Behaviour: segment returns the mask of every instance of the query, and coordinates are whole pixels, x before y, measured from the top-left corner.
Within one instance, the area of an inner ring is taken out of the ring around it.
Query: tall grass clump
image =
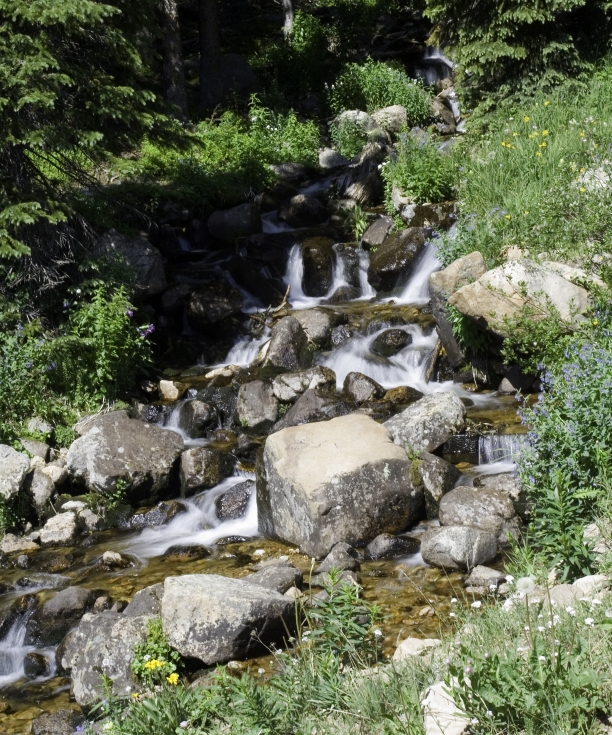
[[[610,186],[612,138],[612,65],[606,61],[587,87],[570,81],[549,95],[540,94],[530,104],[488,116],[488,130],[467,135],[462,147],[463,155],[458,165],[458,192],[461,214],[458,236],[441,250],[445,263],[478,249],[491,267],[501,263],[510,247],[518,247],[531,257],[542,255],[545,259],[568,259],[591,271],[594,267],[593,256],[612,252],[612,190]]]

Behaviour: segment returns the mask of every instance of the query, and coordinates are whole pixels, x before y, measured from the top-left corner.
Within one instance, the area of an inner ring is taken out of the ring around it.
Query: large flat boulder
[[[128,500],[133,504],[148,501],[152,504],[163,496],[175,480],[175,467],[183,448],[183,441],[180,435],[155,425],[128,418],[120,411],[117,416],[111,413],[99,420],[85,435],[73,442],[66,457],[67,468],[73,480],[84,485],[92,492],[111,493],[115,491],[118,483],[124,484]],[[178,474],[176,474],[176,484],[178,490]]]
[[[23,484],[30,467],[30,460],[26,455],[19,452],[7,445],[0,445],[0,498],[6,501],[10,500],[17,495]]]
[[[325,556],[335,544],[342,541],[350,543],[373,538],[383,532],[397,533],[417,519],[422,509],[422,492],[414,488],[411,482],[411,464],[404,449],[393,443],[387,430],[368,416],[353,414],[325,422],[282,429],[268,438],[263,452],[258,459],[257,490],[260,530],[265,536],[274,536],[293,544],[298,544],[305,553],[319,558]]]
[[[290,631],[295,615],[293,601],[277,592],[241,579],[235,579],[209,574],[195,574],[165,578],[161,612],[163,628],[170,644],[183,656],[198,659],[208,666],[256,655],[261,652],[262,644],[274,644],[279,648],[287,636],[285,624]]]
[[[517,515],[512,501],[508,494],[493,488],[478,488],[467,486],[461,486],[452,490],[442,498],[439,504],[439,517],[441,526],[465,526],[491,532],[496,535],[500,546],[509,545],[508,535],[517,538],[522,527],[522,521]]]
[[[393,438],[394,442],[415,452],[432,452],[443,444],[454,434],[461,430],[465,426],[466,409],[457,394],[451,391],[446,391],[432,394],[419,400],[400,413],[384,423],[384,427],[389,431]]]
[[[527,259],[510,261],[486,273],[473,283],[461,287],[449,297],[448,302],[463,314],[471,318],[479,325],[503,337],[509,336],[509,329],[506,320],[517,317],[527,305],[531,310],[531,319],[535,322],[546,317],[554,306],[563,321],[570,322],[589,308],[589,295],[585,289],[570,282],[557,273]]]
[[[93,604],[96,598],[96,593],[91,590],[76,586],[72,586],[60,591],[33,613],[26,624],[25,645],[35,645],[39,647],[58,645],[72,627],[76,626],[82,617]]]

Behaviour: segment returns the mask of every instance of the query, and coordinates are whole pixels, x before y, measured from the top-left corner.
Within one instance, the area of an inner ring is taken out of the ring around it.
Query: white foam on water
[[[49,662],[49,675],[42,677],[30,680],[35,683],[50,679],[56,674],[55,648],[41,648],[25,645],[26,627],[33,610],[19,618],[10,629],[4,639],[0,641],[0,687],[8,686],[24,678],[24,659],[27,654],[33,652],[46,656]]]
[[[428,281],[430,275],[440,269],[441,263],[437,256],[437,251],[434,243],[426,243],[425,247],[408,282],[403,289],[397,296],[385,299],[385,301],[393,301],[397,304],[404,305],[413,305],[418,306],[426,304],[430,298]]]
[[[216,367],[220,367],[233,364],[241,367],[245,367],[251,364],[255,359],[260,350],[266,342],[270,340],[271,330],[266,326],[259,337],[248,336],[240,338],[230,350],[227,355],[224,362]]]

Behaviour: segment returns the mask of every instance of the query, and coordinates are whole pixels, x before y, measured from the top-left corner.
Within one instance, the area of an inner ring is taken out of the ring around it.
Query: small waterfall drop
[[[495,464],[502,463],[515,463],[518,458],[522,448],[526,442],[526,435],[520,434],[494,434],[486,436],[479,437],[478,454],[479,465]]]
[[[33,652],[44,655],[48,659],[49,669],[46,676],[38,677],[40,681],[52,678],[55,674],[56,669],[54,648],[47,648],[43,649],[25,645],[26,629],[27,623],[33,611],[33,609],[18,618],[9,630],[5,638],[0,641],[0,687],[8,686],[24,678],[24,660],[26,655]]]
[[[427,303],[430,297],[428,284],[429,276],[441,267],[441,263],[438,258],[434,243],[427,243],[423,252],[420,256],[415,268],[408,282],[400,294],[392,299],[398,304],[423,305]]]
[[[227,355],[224,362],[217,367],[233,364],[242,367],[246,367],[252,363],[263,346],[270,338],[271,332],[270,328],[266,326],[263,330],[261,335],[256,337],[248,336],[240,338],[230,350]]]

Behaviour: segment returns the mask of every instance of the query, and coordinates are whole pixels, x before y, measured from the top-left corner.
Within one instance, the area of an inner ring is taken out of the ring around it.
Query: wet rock
[[[259,446],[259,442],[254,438],[246,434],[242,433],[242,434],[237,435],[233,453],[236,457],[245,458],[252,457]]]
[[[292,601],[280,594],[244,580],[232,579],[210,574],[166,577],[162,602],[162,623],[170,644],[184,656],[198,659],[208,666],[236,659],[244,659],[256,655],[261,647],[260,642],[280,646],[287,635],[285,625],[291,630],[294,626],[294,605]]]
[[[55,515],[48,520],[40,531],[40,542],[43,547],[56,546],[71,546],[75,544],[79,533],[79,526],[77,522],[77,516],[72,510]]]
[[[284,181],[293,184],[300,184],[316,176],[316,170],[310,166],[304,164],[293,162],[277,164],[269,166],[274,174]]]
[[[165,290],[161,297],[161,311],[165,316],[174,317],[181,317],[187,300],[192,290],[192,286],[187,283],[179,283],[171,286]]]
[[[316,570],[317,574],[329,573],[333,569],[340,571],[352,571],[356,572],[360,571],[361,566],[357,558],[357,552],[348,544],[341,542],[334,546],[321,563]]]
[[[514,506],[515,511],[523,520],[527,520],[529,513],[529,506],[525,492],[521,487],[517,477],[510,473],[501,473],[496,475],[487,475],[475,478],[473,484],[475,488],[488,489],[492,489],[507,495],[511,500]]]
[[[421,399],[423,395],[420,391],[408,386],[399,386],[389,390],[385,394],[384,399],[389,401],[394,404],[405,404],[412,403]]]
[[[195,399],[185,401],[179,410],[178,421],[179,428],[192,438],[199,438],[205,435],[206,431],[217,424],[218,416],[215,407],[209,403]]]
[[[452,464],[437,456],[424,451],[413,465],[413,482],[422,485],[424,495],[427,518],[433,519],[438,517],[440,502],[444,496],[452,490],[461,475],[460,471]]]
[[[352,200],[361,205],[368,204],[378,204],[382,202],[384,191],[384,184],[379,167],[385,158],[387,149],[386,140],[382,142],[370,142],[365,145],[356,162],[350,165],[343,176],[339,178],[338,184],[341,195]]]
[[[497,536],[493,533],[467,527],[456,527],[448,526],[427,531],[422,538],[420,550],[424,561],[429,564],[443,569],[465,571],[493,560],[497,553]]]
[[[12,627],[19,618],[21,614],[16,610],[12,608],[0,611],[0,642],[5,638]]]
[[[335,393],[321,388],[309,389],[302,394],[280,422],[274,426],[274,431],[293,426],[322,421],[351,413],[354,409],[354,405],[340,399]]]
[[[355,286],[345,285],[337,288],[334,292],[324,303],[332,305],[349,302],[360,297],[361,295],[361,289]]]
[[[217,518],[222,521],[240,518],[244,516],[250,499],[255,489],[255,482],[251,479],[233,486],[216,498],[215,503]]]
[[[431,111],[434,118],[438,119],[441,127],[440,130],[443,134],[454,134],[456,131],[456,127],[454,115],[452,111],[444,99],[437,97],[432,100],[431,107]]]
[[[328,218],[329,214],[325,206],[317,199],[308,195],[300,194],[281,203],[278,212],[278,218],[295,228],[310,227],[324,223]]]
[[[244,580],[250,584],[255,584],[260,586],[283,594],[293,587],[301,588],[303,576],[302,571],[291,564],[287,563],[279,563],[267,567],[244,578]]]
[[[292,315],[300,324],[304,330],[309,340],[321,347],[327,346],[331,339],[332,330],[338,319],[337,315],[333,312],[320,308],[316,308],[294,312]]]
[[[109,494],[114,492],[119,481],[126,484],[126,498],[133,504],[143,503],[148,500],[154,502],[171,488],[175,480],[175,469],[178,458],[183,448],[183,439],[176,433],[120,415],[115,417],[112,412],[71,445],[66,458],[68,471],[75,482],[84,484],[89,491]]]
[[[414,227],[393,234],[371,255],[368,270],[368,282],[378,291],[389,291],[406,283],[413,270],[416,260],[425,247],[425,233],[423,229]]]
[[[40,457],[45,463],[49,459],[50,446],[43,442],[25,438],[20,438],[19,441],[25,450],[33,457]]]
[[[202,559],[208,557],[211,553],[208,548],[198,544],[175,544],[167,549],[162,556],[167,562],[174,564],[179,564]]]
[[[207,222],[209,231],[212,237],[219,240],[234,241],[239,237],[243,237],[258,233],[262,231],[262,224],[257,205],[250,203],[246,203],[227,210],[218,211],[211,214]]]
[[[179,400],[187,390],[188,386],[185,384],[178,381],[168,380],[161,380],[159,383],[159,393],[163,401],[174,402]]]
[[[48,658],[42,654],[34,652],[30,652],[25,655],[24,662],[24,674],[27,679],[34,679],[38,677],[48,676],[51,671],[51,664]]]
[[[129,565],[129,561],[123,559],[121,555],[117,552],[106,550],[102,555],[101,561],[105,565],[112,568],[121,568]]]
[[[352,330],[348,327],[344,325],[340,325],[332,329],[331,338],[332,346],[335,347],[339,346],[347,341],[353,336]]]
[[[349,160],[347,158],[337,151],[329,148],[324,148],[319,154],[319,166],[324,170],[331,170],[344,167],[349,164]]]
[[[76,626],[83,615],[93,604],[97,596],[94,591],[80,587],[68,587],[58,593],[32,614],[26,625],[25,645],[35,645],[39,647],[58,645],[72,627]]]
[[[394,185],[392,189],[392,201],[395,209],[405,224],[409,227],[430,227],[440,230],[448,229],[456,219],[454,202],[426,203],[414,203],[410,198],[403,196],[401,191]]]
[[[181,456],[181,482],[184,494],[188,496],[193,494],[196,490],[213,487],[232,474],[234,463],[233,457],[229,454],[204,447],[194,447],[183,452]]]
[[[408,114],[406,108],[400,105],[394,105],[377,110],[372,113],[372,117],[379,126],[384,130],[388,132],[397,134],[408,125]]]
[[[372,560],[416,553],[420,545],[415,540],[392,535],[392,534],[385,533],[379,535],[371,542],[367,546],[365,550],[365,556],[366,560]]]
[[[6,501],[10,500],[17,495],[23,484],[26,476],[30,468],[30,461],[27,456],[6,445],[0,444],[0,497]]]
[[[338,262],[342,268],[344,280],[346,281],[347,285],[353,287],[361,292],[361,280],[360,251],[357,244],[350,244],[336,243],[333,247]]]
[[[334,261],[333,240],[325,237],[316,237],[305,240],[302,245],[303,272],[302,287],[305,295],[316,297],[324,296],[332,286],[333,280]]]
[[[473,283],[461,287],[449,297],[448,302],[462,313],[475,321],[478,325],[503,337],[509,336],[505,320],[518,316],[527,303],[533,306],[541,305],[541,310],[535,307],[532,319],[536,321],[542,318],[541,314],[549,313],[551,305],[557,310],[561,319],[568,322],[575,321],[575,314],[581,315],[588,309],[589,303],[588,291],[571,283],[557,274],[528,259],[522,259],[508,262],[486,273]]]
[[[465,526],[490,532],[496,535],[500,547],[509,545],[508,536],[518,538],[522,526],[522,522],[515,512],[514,506],[510,498],[502,492],[492,489],[485,489],[461,486],[444,495],[439,504],[439,517],[441,526]]]
[[[30,560],[28,556],[24,554],[18,556],[16,561],[15,566],[20,569],[28,569],[30,565]]]
[[[293,371],[309,367],[312,361],[312,355],[308,348],[308,339],[305,332],[297,319],[290,316],[283,318],[274,325],[271,332],[271,338],[266,358],[266,365],[281,370],[289,370]]]
[[[362,403],[384,397],[385,389],[372,379],[358,372],[349,372],[345,378],[343,386],[343,391],[349,398],[357,403]]]
[[[39,518],[42,518],[48,507],[48,503],[55,491],[55,485],[50,477],[40,469],[36,469],[28,475],[24,484],[24,488],[31,496],[34,507]]]
[[[29,552],[38,550],[41,547],[36,543],[27,538],[19,537],[10,533],[6,533],[0,543],[0,551],[5,554],[10,554],[22,552]]]
[[[72,684],[71,689],[76,702],[87,711],[93,704],[105,695],[101,674],[109,679],[112,695],[126,697],[140,688],[130,668],[135,646],[143,642],[146,637],[146,626],[150,616],[127,617],[122,614],[109,611],[97,615],[86,614],[64,648],[61,660],[63,669],[71,671]]]
[[[305,553],[319,558],[327,554],[336,543],[343,541],[349,543],[374,537],[381,533],[400,531],[417,518],[422,506],[422,494],[412,487],[410,479],[410,463],[404,450],[394,445],[387,431],[369,417],[354,414],[319,423],[284,429],[268,438],[262,456],[258,460],[257,490],[260,532],[300,546]]]
[[[483,588],[488,591],[493,588],[497,589],[501,583],[505,583],[505,573],[485,566],[479,565],[472,570],[469,577],[466,581],[465,586],[468,587],[478,587]]]
[[[145,298],[161,293],[166,287],[166,280],[161,253],[146,240],[138,237],[133,238],[111,229],[98,238],[97,242],[90,254],[95,258],[101,258],[118,259],[127,265],[134,274],[136,293],[137,298]]]
[[[97,614],[105,611],[110,609],[112,605],[112,598],[107,594],[103,594],[96,598],[92,606],[91,611],[92,613]]]
[[[432,652],[432,649],[439,647],[442,641],[438,639],[430,639],[408,638],[399,644],[393,656],[393,661],[398,662],[404,661],[408,662],[415,656],[420,656]]]
[[[136,512],[129,520],[129,527],[133,529],[140,529],[165,525],[178,515],[187,511],[187,506],[179,500],[172,501],[161,501],[155,508]]]
[[[464,354],[454,335],[447,309],[448,298],[456,291],[463,286],[474,282],[486,272],[486,264],[481,253],[477,251],[456,260],[446,268],[432,274],[429,278],[429,285],[432,313],[436,321],[438,334],[452,367],[456,367],[464,361]]]
[[[238,418],[242,427],[256,430],[262,433],[268,431],[278,418],[278,403],[270,383],[259,380],[243,384],[239,389],[237,401],[237,409]]]
[[[394,224],[393,218],[387,216],[383,216],[376,219],[368,228],[365,232],[362,238],[363,247],[369,250],[370,249],[380,247],[386,239]]]
[[[325,367],[317,366],[303,371],[291,373],[285,373],[280,375],[275,378],[272,384],[272,389],[274,394],[280,401],[287,402],[293,402],[302,394],[307,390],[322,387],[333,388],[336,384],[336,375],[332,369]]]
[[[400,329],[389,329],[378,335],[371,345],[370,349],[373,353],[383,357],[389,357],[393,356],[412,343],[412,336],[407,332]]]
[[[192,327],[199,330],[206,331],[218,325],[225,320],[240,313],[243,305],[243,296],[239,291],[229,286],[225,281],[220,282],[213,282],[200,286],[193,291],[187,304],[187,318]]]
[[[161,611],[161,599],[163,592],[163,583],[159,583],[137,591],[123,613],[127,617],[131,617],[150,616],[154,617],[160,615]]]
[[[432,452],[446,442],[450,436],[462,429],[465,424],[466,411],[462,402],[454,392],[449,391],[432,394],[421,399],[385,423],[385,427],[391,434],[395,443],[401,446],[410,448],[416,452]]]
[[[84,720],[82,713],[74,710],[64,709],[60,709],[53,712],[40,715],[32,721],[32,735],[74,735],[75,731],[83,724]]]
[[[232,386],[220,387],[211,386],[199,391],[197,395],[197,399],[203,402],[213,405],[221,419],[224,430],[233,427],[236,408],[237,396],[236,390]]]

